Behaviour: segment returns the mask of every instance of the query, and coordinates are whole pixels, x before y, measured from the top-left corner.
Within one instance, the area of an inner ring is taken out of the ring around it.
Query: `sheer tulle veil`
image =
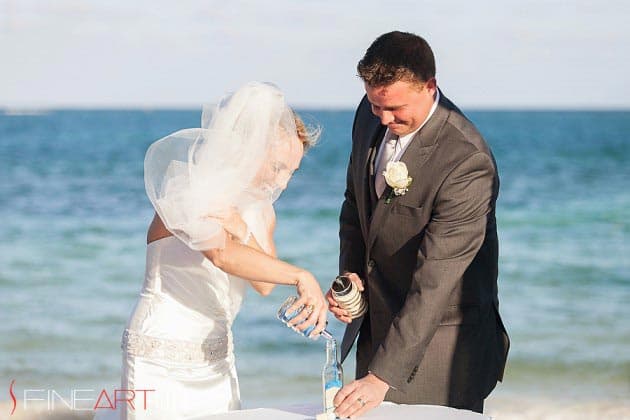
[[[279,195],[286,184],[278,181],[278,172],[301,147],[292,110],[287,106],[284,96],[278,88],[268,83],[251,82],[221,99],[215,107],[204,106],[200,128],[182,129],[154,142],[147,151],[144,164],[146,192],[156,211],[170,231],[190,247],[199,250],[224,247],[226,234],[217,219],[211,217],[224,215],[232,208],[243,209],[253,204],[268,201],[270,205]]]

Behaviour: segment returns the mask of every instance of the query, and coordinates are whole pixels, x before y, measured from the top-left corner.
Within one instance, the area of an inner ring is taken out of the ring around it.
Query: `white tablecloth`
[[[466,410],[453,409],[448,407],[428,405],[399,405],[386,402],[364,415],[360,419],[379,420],[403,420],[407,419],[420,420],[490,420],[490,417]],[[322,410],[321,406],[304,405],[285,407],[279,409],[267,408],[250,409],[230,412],[223,414],[203,417],[195,420],[297,420],[313,420]]]

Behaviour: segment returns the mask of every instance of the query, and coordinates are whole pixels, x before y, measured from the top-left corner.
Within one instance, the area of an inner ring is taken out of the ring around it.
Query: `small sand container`
[[[352,282],[348,276],[341,275],[336,277],[331,288],[333,296],[341,308],[347,311],[352,319],[362,316],[367,310],[367,304],[356,284]]]

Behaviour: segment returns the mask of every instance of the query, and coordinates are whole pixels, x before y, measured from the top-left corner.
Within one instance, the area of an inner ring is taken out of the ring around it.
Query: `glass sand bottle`
[[[335,406],[334,408],[333,400],[336,394],[343,386],[343,372],[342,367],[337,357],[337,345],[336,340],[332,339],[326,341],[326,363],[323,369],[322,375],[323,393],[324,410],[328,417],[333,419],[336,418],[334,414]]]

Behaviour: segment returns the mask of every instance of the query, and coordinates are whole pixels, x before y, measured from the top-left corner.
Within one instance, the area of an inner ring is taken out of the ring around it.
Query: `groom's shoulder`
[[[442,137],[450,143],[459,143],[460,146],[466,145],[466,149],[470,148],[478,151],[489,152],[489,148],[481,133],[472,121],[452,102],[448,98],[444,97],[444,101],[440,101],[440,105],[444,107],[448,112],[448,116],[442,132]]]

